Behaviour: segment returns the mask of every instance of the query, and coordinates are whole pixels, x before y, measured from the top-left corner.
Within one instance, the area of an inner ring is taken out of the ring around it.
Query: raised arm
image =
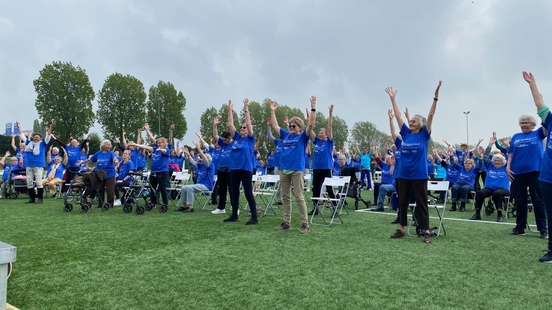
[[[333,132],[332,128],[333,124],[333,112],[334,106],[333,104],[329,106],[328,126],[328,138],[329,140],[333,140]]]
[[[48,149],[46,157],[46,163],[49,165],[51,162],[51,153],[53,146],[50,146]]]
[[[145,129],[149,138],[155,143],[156,139],[155,138],[151,132],[149,126],[149,124],[147,123],[144,124],[144,129]]]
[[[398,91],[392,89],[394,88],[388,86],[385,90],[388,94],[390,98],[397,123],[399,127],[399,131],[401,127],[402,128],[404,121],[402,118],[400,109],[399,109],[395,98]]]
[[[279,136],[280,134],[280,127],[276,118],[275,111],[277,107],[275,103],[271,100],[270,103],[271,122],[271,124],[273,128],[277,133]]]
[[[16,134],[12,133],[11,145],[14,151],[15,152],[17,148],[16,144],[15,143],[15,135]]]
[[[438,85],[435,91],[434,98],[429,112],[427,117],[426,124],[426,129],[428,133],[432,133],[432,124],[434,117],[435,112],[439,94],[439,91],[443,81],[439,81]]]
[[[218,115],[214,117],[213,122],[213,136],[216,142],[217,144],[219,139],[218,130],[218,125],[220,122],[220,115],[219,117]]]
[[[231,102],[231,100],[229,100],[228,103],[228,122],[229,130],[231,134],[232,137],[234,137],[236,130],[236,128],[234,124],[233,115],[233,105]]]
[[[0,160],[0,165],[2,165],[2,167],[5,163],[6,158],[9,156],[10,156],[10,152],[8,151],[7,150],[5,154]]]
[[[390,131],[392,138],[393,141],[395,141],[398,135],[397,134],[393,123],[394,113],[393,115],[393,110],[389,109],[388,111],[389,123],[390,127]],[[357,146],[357,151],[358,149],[358,144]]]
[[[309,115],[308,122],[307,126],[306,131],[307,134],[312,131],[314,126],[316,114],[316,96],[312,95],[310,99],[311,105],[311,112]]]
[[[136,143],[139,144],[141,143],[141,135],[142,131],[140,127],[138,130],[137,128],[137,136]]]
[[[199,139],[201,144],[205,149],[209,149],[209,144],[205,141],[200,133],[196,132],[196,135]]]
[[[272,133],[271,123],[271,119],[270,118],[266,120],[267,126],[267,136],[269,140],[274,141],[275,139]]]
[[[169,130],[169,135],[168,140],[169,144],[173,143],[173,139],[174,135],[173,134],[175,126],[175,124],[171,124]]]
[[[128,145],[126,139],[126,133],[123,127],[122,132],[122,137],[121,135],[122,141],[122,145],[124,149],[121,149],[121,151],[123,151],[128,148]],[[120,149],[120,146],[119,147]]]
[[[404,113],[406,120],[407,123],[411,122],[410,121],[410,119],[408,107],[406,107]]]
[[[539,111],[544,105],[544,102],[542,96],[539,91],[537,86],[536,81],[532,73],[523,71],[522,73],[525,80],[528,84],[529,84],[533,99],[536,106]]]
[[[253,129],[250,117],[249,108],[249,102],[248,98],[245,98],[243,101],[244,105],[245,123],[245,124],[247,128],[248,136],[250,136],[250,138],[253,134]]]
[[[62,160],[63,165],[67,165],[68,159],[68,155],[66,150],[64,146],[61,146],[61,147],[63,150],[63,162]]]
[[[202,163],[206,166],[208,167],[209,165],[209,161],[207,160],[205,155],[203,151],[202,151],[200,146],[198,142],[194,141],[191,142],[196,146],[196,148],[198,151],[198,153],[202,159]]]

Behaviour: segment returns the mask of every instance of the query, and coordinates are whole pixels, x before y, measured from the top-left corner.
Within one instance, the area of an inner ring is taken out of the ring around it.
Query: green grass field
[[[273,231],[281,222],[282,210],[277,210],[278,216],[268,216],[259,219],[259,226],[245,226],[248,217],[242,214],[238,223],[223,223],[224,215],[213,215],[208,211],[189,213],[174,212],[172,204],[166,215],[154,210],[141,216],[123,213],[120,206],[106,212],[94,208],[87,214],[80,214],[77,209],[70,213],[63,212],[63,200],[47,198],[43,205],[25,205],[26,196],[15,200],[7,199],[0,200],[0,240],[17,247],[17,261],[8,284],[8,302],[21,309],[548,309],[552,303],[550,296],[552,265],[537,262],[548,242],[539,238],[535,228],[524,236],[509,236],[515,219],[511,218],[501,224],[469,221],[445,220],[447,235],[434,239],[433,244],[425,244],[416,236],[393,241],[388,237],[397,227],[391,224],[395,214],[355,212],[342,216],[345,224],[328,227],[311,226],[311,234],[299,235],[300,220],[294,208],[291,231]],[[445,217],[468,219],[474,212],[459,213],[445,211]],[[362,196],[371,200],[372,192],[365,191]],[[433,218],[432,226],[438,225]]]

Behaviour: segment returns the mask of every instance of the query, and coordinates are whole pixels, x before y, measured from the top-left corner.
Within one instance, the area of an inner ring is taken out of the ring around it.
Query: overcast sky
[[[391,106],[384,87],[391,86],[398,90],[397,101],[401,109],[408,107],[411,114],[427,115],[438,80],[443,81],[432,133],[433,139],[458,143],[466,141],[466,118],[463,112],[469,111],[469,141],[471,145],[479,138],[488,138],[494,130],[500,138],[519,132],[518,115],[535,112],[528,85],[522,78],[521,70],[533,71],[545,100],[552,97],[552,1],[544,0],[446,0],[355,0],[281,0],[277,1],[233,0],[222,1],[116,0],[53,0],[49,1],[0,1],[0,121],[2,133],[6,123],[18,120],[26,130],[38,116],[34,106],[36,96],[32,82],[44,66],[55,61],[69,61],[86,69],[96,94],[109,75],[115,72],[132,75],[141,80],[146,90],[160,80],[172,82],[186,96],[188,129],[185,141],[189,143],[199,129],[199,116],[208,107],[219,107],[231,98],[240,109],[243,98],[260,101],[268,97],[286,105],[303,109],[309,106],[309,96],[317,95],[319,110],[327,114],[327,105],[335,104],[334,114],[346,120],[350,129],[356,121],[371,121],[382,131],[388,132],[387,111]],[[90,130],[101,134],[101,128],[97,125]]]

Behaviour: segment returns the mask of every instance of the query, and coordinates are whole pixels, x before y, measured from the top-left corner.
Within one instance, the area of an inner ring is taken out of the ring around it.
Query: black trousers
[[[257,219],[256,206],[252,190],[252,172],[247,170],[231,170],[231,193],[232,217],[238,218],[238,216],[240,191],[240,183],[243,187],[243,190],[249,206],[251,214],[252,219]]]
[[[417,180],[397,179],[397,184],[400,189],[398,193],[399,197],[399,220],[401,226],[407,226],[407,215],[410,199],[410,192],[412,189],[416,207],[416,211],[418,223],[418,227],[424,230],[429,230],[429,218],[427,196],[427,179],[421,180]]]

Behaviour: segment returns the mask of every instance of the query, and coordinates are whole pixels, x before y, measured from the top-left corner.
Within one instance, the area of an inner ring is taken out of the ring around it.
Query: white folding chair
[[[305,192],[310,192],[311,188],[311,175],[310,173],[308,174],[304,174],[304,186]]]
[[[428,212],[431,207],[436,210],[439,220],[439,225],[437,230],[436,237],[441,236],[441,229],[446,236],[446,231],[443,222],[443,218],[444,212],[446,208],[448,192],[449,181],[434,181],[428,180],[427,190],[430,191],[441,192],[441,191],[445,192],[444,202],[440,205],[437,201],[437,199],[432,199],[428,201]],[[413,234],[409,233],[412,226],[412,222],[416,220],[414,215],[416,208],[416,204],[413,204],[412,216],[412,220],[408,224],[407,233],[412,236]]]
[[[277,199],[277,193],[280,185],[279,180],[279,175],[264,175],[262,176],[257,176],[255,184],[256,188],[253,192],[257,206],[259,206],[259,202],[263,203],[265,207],[263,216],[265,216],[269,208],[275,216],[276,213],[271,204],[275,204]]]
[[[314,225],[320,225],[329,226],[334,223],[336,216],[340,222],[335,222],[343,224],[340,214],[343,210],[347,195],[348,188],[350,181],[350,176],[338,176],[336,177],[326,177],[323,182],[320,197],[312,197],[311,199],[315,201],[315,208],[310,220],[310,223]],[[323,211],[327,208],[331,210],[331,217],[327,221]],[[334,192],[335,198],[330,197],[327,192],[328,187],[333,188]],[[314,218],[318,212],[318,214],[323,222],[319,223],[314,222]]]
[[[205,209],[208,204],[212,207],[213,211],[216,207],[212,202],[211,196],[212,196],[213,191],[211,190],[206,190],[208,191],[203,191],[195,193],[194,196],[194,200],[198,202],[201,206],[201,212]],[[217,179],[217,175],[215,175],[214,178],[212,187],[213,189]]]
[[[172,202],[174,203],[175,207],[178,206],[178,202],[181,194],[180,191],[183,185],[186,185],[190,179],[190,174],[187,172],[173,172],[172,176],[171,177],[169,188],[167,188],[167,192],[169,193],[169,197]],[[174,190],[176,193],[175,197],[176,198],[172,199],[172,194],[171,194]]]

